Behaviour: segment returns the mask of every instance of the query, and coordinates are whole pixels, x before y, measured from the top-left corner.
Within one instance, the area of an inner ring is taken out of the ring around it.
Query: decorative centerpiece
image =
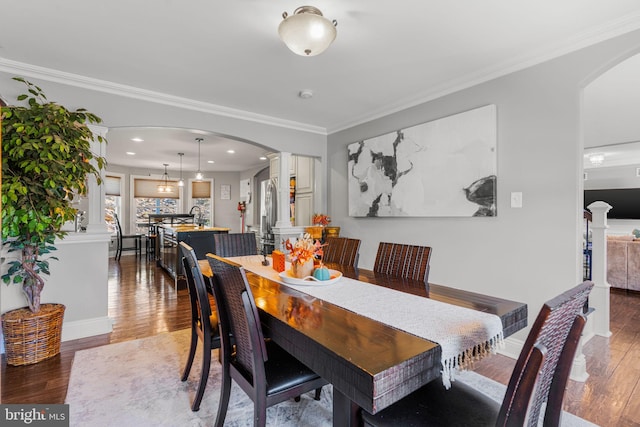
[[[312,224],[325,227],[328,226],[331,221],[331,219],[328,215],[317,213],[313,215],[312,220]]]
[[[322,256],[322,245],[319,240],[314,240],[309,233],[305,233],[302,238],[298,238],[293,244],[288,238],[285,242],[285,248],[289,251],[289,255],[291,263],[291,271],[293,276],[297,278],[303,278],[312,275],[315,267],[314,262],[315,259]]]
[[[317,213],[312,216],[312,226],[306,228],[306,232],[310,234],[312,238],[319,239],[324,239],[324,234],[325,228],[331,221],[330,217],[326,215]]]

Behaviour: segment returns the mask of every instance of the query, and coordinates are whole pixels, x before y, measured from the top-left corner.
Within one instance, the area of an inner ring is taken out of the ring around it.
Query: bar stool
[[[154,260],[156,255],[157,233],[155,225],[150,225],[148,233],[146,236],[146,254],[147,260]]]

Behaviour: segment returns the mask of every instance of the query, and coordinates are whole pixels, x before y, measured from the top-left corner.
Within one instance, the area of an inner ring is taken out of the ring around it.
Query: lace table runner
[[[270,266],[262,266],[262,256],[243,256],[228,258],[241,265],[247,270],[358,314],[439,344],[442,349],[442,374],[443,384],[449,389],[451,380],[455,380],[455,370],[468,368],[472,362],[492,353],[503,344],[502,322],[498,316],[375,285],[344,277],[331,285],[295,285],[284,283],[277,272]]]

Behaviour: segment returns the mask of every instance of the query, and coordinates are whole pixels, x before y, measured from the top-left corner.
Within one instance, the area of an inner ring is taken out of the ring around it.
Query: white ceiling
[[[338,35],[333,45],[321,55],[306,58],[292,54],[278,38],[277,28],[284,10],[291,14],[302,2],[287,0],[276,1],[240,0],[223,2],[211,0],[66,1],[35,0],[0,0],[3,21],[0,27],[0,95],[11,103],[23,88],[7,78],[17,74],[59,84],[108,93],[128,93],[118,105],[106,105],[98,114],[108,128],[110,117],[130,107],[131,96],[161,102],[193,103],[224,114],[293,126],[318,133],[330,133],[396,111],[563,54],[640,27],[640,3],[636,0],[468,0],[446,1],[318,0],[312,4],[321,9],[327,18],[338,21]],[[134,129],[110,129],[108,155],[110,163],[160,169],[167,162],[174,171],[179,163],[177,152],[186,152],[184,169],[197,170],[197,130],[142,131],[143,121]],[[208,133],[202,146],[203,170],[245,170],[259,165],[255,158],[269,149],[261,146],[245,153],[248,144],[238,144],[235,158],[214,151],[214,147],[231,146],[232,141]],[[133,135],[146,140],[136,147],[137,156],[125,156],[124,150],[130,150]],[[314,97],[304,100],[296,95],[305,88],[313,91]],[[204,160],[212,158],[217,162],[204,168]]]
[[[600,76],[586,87],[584,93],[583,113],[584,133],[584,169],[596,167],[621,166],[633,164],[640,164],[640,122],[638,114],[640,110],[640,53],[616,65]],[[591,163],[589,158],[593,153],[604,156],[603,164],[597,166]]]

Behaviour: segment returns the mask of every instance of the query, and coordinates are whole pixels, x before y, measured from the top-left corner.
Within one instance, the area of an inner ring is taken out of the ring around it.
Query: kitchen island
[[[220,227],[201,227],[194,224],[183,224],[181,225],[160,225],[158,228],[158,236],[159,256],[157,262],[174,280],[176,289],[180,287],[186,287],[186,279],[181,261],[182,258],[179,252],[179,242],[184,242],[193,248],[198,259],[205,259],[207,253],[215,253],[215,247],[213,235],[219,233],[228,233],[231,229]]]

